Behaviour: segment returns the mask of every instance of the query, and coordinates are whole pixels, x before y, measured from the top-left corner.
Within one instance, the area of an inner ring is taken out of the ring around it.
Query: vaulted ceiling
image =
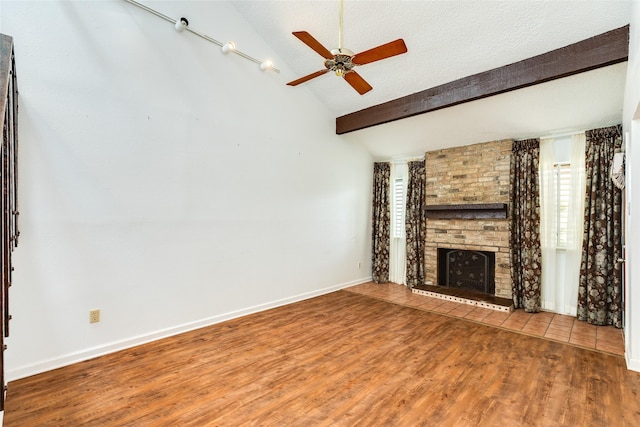
[[[429,1],[346,1],[344,6],[343,47],[359,52],[402,37],[408,48],[408,53],[356,68],[358,73],[373,86],[373,90],[361,96],[339,77],[329,73],[296,87],[285,86],[282,90],[306,90],[311,92],[337,117],[475,74],[548,52],[628,24],[632,1]],[[347,134],[344,138],[353,144],[363,144],[377,160],[419,155],[429,150],[505,138],[524,138],[551,135],[613,124],[621,121],[626,62],[554,81]],[[287,66],[280,77],[285,83],[323,68],[323,58],[292,35],[293,31],[306,30],[329,49],[338,47],[339,1],[230,1]]]

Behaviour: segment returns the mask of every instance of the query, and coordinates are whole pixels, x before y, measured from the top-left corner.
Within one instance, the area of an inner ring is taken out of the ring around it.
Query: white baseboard
[[[101,356],[126,349],[157,340],[226,321],[262,311],[286,305],[329,293],[342,289],[371,281],[371,277],[367,277],[282,299],[214,316],[197,321],[160,330],[95,347],[25,366],[5,371],[7,382],[16,380]]]
[[[626,349],[625,350],[625,358],[627,369],[633,371],[640,372],[640,359],[635,358],[631,358],[628,348]]]

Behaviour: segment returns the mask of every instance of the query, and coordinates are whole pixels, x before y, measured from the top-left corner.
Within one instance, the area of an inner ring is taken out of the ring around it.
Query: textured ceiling
[[[343,47],[359,52],[402,37],[408,48],[408,53],[357,68],[358,73],[375,88],[363,96],[357,94],[346,82],[331,73],[294,87],[287,87],[283,90],[309,90],[337,117],[467,76],[508,64],[556,49],[628,24],[632,1],[367,1],[345,0],[344,5]],[[348,134],[345,139],[364,145],[377,159],[410,156],[446,146],[468,144],[506,137],[520,138],[588,128],[594,125],[607,125],[621,119],[626,63],[521,90]],[[323,59],[292,35],[292,31],[306,30],[329,49],[338,47],[339,1],[230,1],[236,9],[271,47],[278,58],[286,62],[281,78],[285,83],[323,68]]]

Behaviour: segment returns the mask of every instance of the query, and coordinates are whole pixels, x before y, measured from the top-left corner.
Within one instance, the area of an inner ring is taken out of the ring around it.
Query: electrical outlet
[[[91,310],[89,314],[89,319],[90,323],[96,323],[100,321],[100,310],[98,309],[94,310]]]
[[[357,265],[358,269],[361,269],[361,262],[358,262]]]

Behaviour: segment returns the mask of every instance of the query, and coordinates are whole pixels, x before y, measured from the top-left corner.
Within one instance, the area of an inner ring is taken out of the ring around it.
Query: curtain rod
[[[126,2],[136,6],[158,17],[175,25],[178,21],[155,10],[134,0],[123,0]],[[270,69],[280,74],[280,70],[270,64],[268,67],[262,68],[266,61],[261,61],[246,54],[234,48],[229,51],[259,65],[261,70]],[[183,29],[201,38],[222,48],[225,44],[193,29],[186,25]]]
[[[571,131],[570,131],[554,134],[545,135],[545,136],[536,137],[534,138],[543,139],[560,138],[574,135],[578,134],[585,133],[590,130],[594,130],[600,128],[612,126],[615,126],[620,123],[617,123],[612,125],[606,126],[602,126],[594,128]],[[517,140],[521,140],[530,139],[532,138],[523,138],[519,139],[515,139]]]
[[[584,133],[591,129],[587,129],[585,130],[579,131],[575,131],[558,134],[554,134],[547,136],[538,137],[539,140],[548,139],[553,139],[566,137]],[[625,136],[623,133],[623,146],[619,149],[615,151],[618,152],[624,153],[626,150],[624,144],[625,140]],[[529,138],[524,138],[527,139],[531,139]]]
[[[587,130],[579,130],[581,131],[576,131],[568,132],[557,134],[553,134],[540,137],[539,139],[553,139],[566,137],[586,133]]]
[[[533,137],[541,140],[542,139],[553,139],[566,137],[571,136],[578,134],[584,133],[588,130],[580,130],[576,131],[571,131],[562,133],[543,135],[545,136]],[[521,139],[516,139],[517,141],[529,139],[533,139],[531,138],[525,138]]]
[[[412,161],[424,161],[424,157],[404,157],[402,158],[395,158],[387,161],[387,162],[392,163],[406,163]]]

